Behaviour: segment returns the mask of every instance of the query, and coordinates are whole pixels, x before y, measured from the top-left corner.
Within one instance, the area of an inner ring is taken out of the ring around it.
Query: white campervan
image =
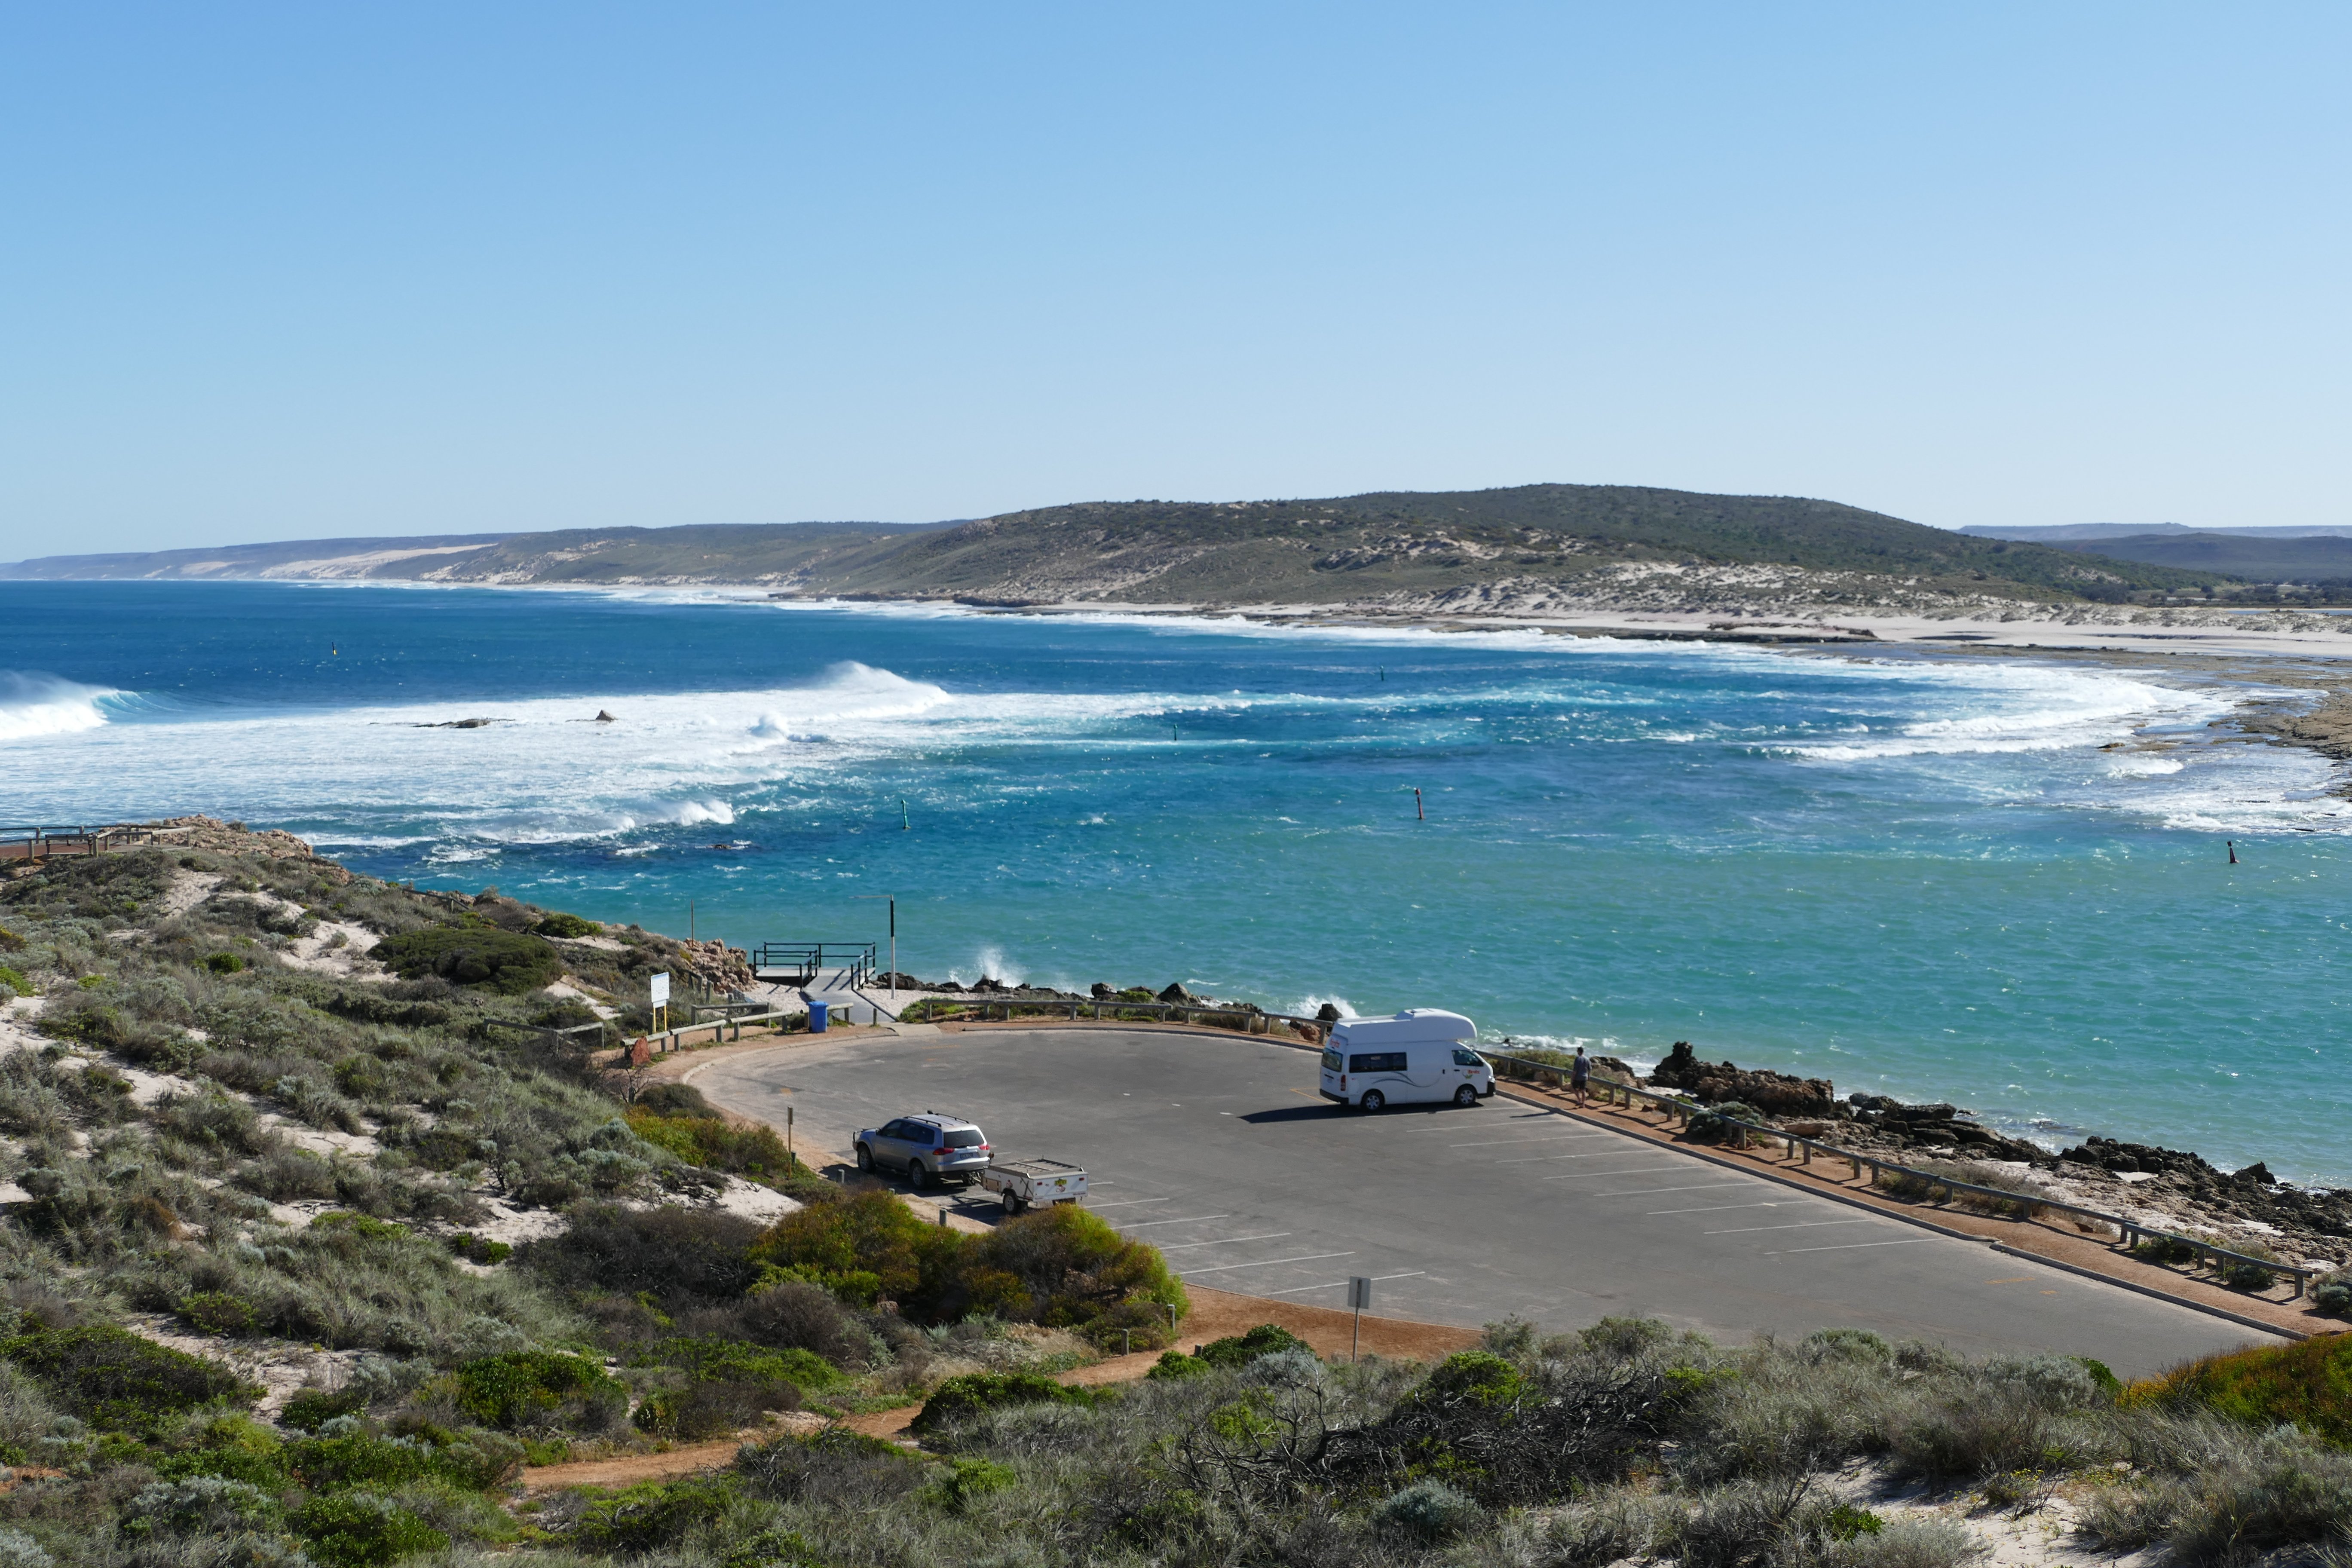
[[[1390,1017],[1348,1019],[1333,1026],[1321,1058],[1321,1096],[1339,1103],[1376,1111],[1390,1103],[1449,1101],[1466,1106],[1496,1092],[1493,1068],[1466,1043],[1476,1038],[1475,1024],[1465,1016],[1448,1011],[1423,1008],[1402,1011]]]

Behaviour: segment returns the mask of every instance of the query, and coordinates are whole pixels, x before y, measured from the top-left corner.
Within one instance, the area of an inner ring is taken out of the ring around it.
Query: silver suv
[[[932,1111],[897,1118],[880,1128],[862,1131],[856,1135],[856,1154],[861,1171],[904,1171],[912,1185],[922,1189],[943,1178],[955,1177],[969,1182],[992,1163],[992,1150],[979,1126],[965,1119]]]

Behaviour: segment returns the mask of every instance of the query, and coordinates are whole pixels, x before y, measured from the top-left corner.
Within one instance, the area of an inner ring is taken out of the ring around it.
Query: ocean
[[[2225,1168],[2263,1158],[2285,1178],[2352,1184],[2344,950],[2352,921],[2352,804],[2327,793],[2339,771],[2307,752],[2234,742],[2212,727],[2243,690],[2074,663],[1412,630],[1291,630],[1210,618],[1018,616],[950,608],[779,603],[748,591],[539,591],[274,583],[0,583],[0,818],[53,824],[204,813],[293,831],[363,872],[471,892],[488,885],[546,906],[731,942],[884,940],[886,897],[897,898],[899,967],[928,977],[1186,986],[1286,1011],[1441,1005],[1469,1014],[1490,1040],[1591,1047],[1646,1063],[1685,1038],[1706,1058],[1832,1078],[1839,1088],[1956,1102],[2053,1145],[2091,1132],[2198,1150]]]

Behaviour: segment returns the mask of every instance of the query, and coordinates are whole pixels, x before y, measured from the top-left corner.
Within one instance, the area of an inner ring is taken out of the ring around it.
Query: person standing
[[[1576,1049],[1570,1070],[1570,1087],[1580,1105],[1588,1104],[1590,1064],[1583,1047],[1580,1045]]]

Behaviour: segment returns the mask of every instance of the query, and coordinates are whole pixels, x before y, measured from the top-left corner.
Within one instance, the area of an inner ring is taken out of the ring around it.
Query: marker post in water
[[[1367,1277],[1351,1277],[1349,1281],[1349,1303],[1355,1314],[1353,1335],[1351,1339],[1351,1360],[1360,1360],[1360,1320],[1363,1310],[1371,1305],[1371,1291],[1372,1280]]]
[[[1413,791],[1416,802],[1416,821],[1425,821],[1425,812],[1423,807],[1423,792],[1421,788],[1415,787]]]

